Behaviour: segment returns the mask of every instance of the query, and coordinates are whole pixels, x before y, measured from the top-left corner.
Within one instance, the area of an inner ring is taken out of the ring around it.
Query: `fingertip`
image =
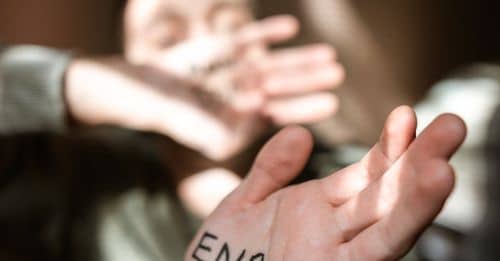
[[[284,14],[282,15],[277,15],[266,18],[262,21],[264,25],[266,25],[277,29],[284,38],[284,36],[288,36],[290,37],[295,35],[299,32],[300,28],[300,24],[298,19],[295,17],[291,15]]]
[[[347,77],[347,75],[344,66],[340,64],[336,64],[335,67],[336,74],[335,85],[334,87],[339,87],[340,84],[344,82]]]
[[[439,116],[434,122],[440,126],[442,126],[439,134],[448,137],[452,138],[457,144],[457,146],[461,145],[465,139],[467,134],[467,128],[466,124],[462,118],[457,115],[449,113],[446,113]]]
[[[297,35],[299,28],[299,23],[297,19],[290,15],[276,15],[255,22],[245,26],[230,38],[234,40],[237,47],[244,47],[250,44],[269,44],[281,42],[289,39]]]
[[[418,181],[421,196],[422,195],[426,195],[439,198],[437,199],[446,199],[451,193],[454,187],[455,181],[455,176],[453,167],[445,160],[441,159],[435,159],[422,164],[424,165],[420,167]]]
[[[313,149],[313,136],[309,130],[299,125],[285,127],[285,128],[278,132],[264,148],[259,155],[264,155],[264,158],[274,158],[277,162],[281,161],[286,163],[281,165],[287,165],[290,159],[295,162],[302,161],[304,157],[308,157]]]
[[[292,125],[294,126],[289,126],[284,128],[279,134],[280,135],[284,138],[285,137],[293,143],[299,143],[306,147],[311,147],[312,149],[313,143],[313,137],[310,131],[304,127],[297,125]]]
[[[332,116],[338,112],[340,106],[339,105],[340,102],[338,97],[336,95],[330,94],[326,95],[325,93],[324,101],[325,111],[324,116],[321,117],[323,118],[327,118]]]
[[[447,113],[439,116],[420,133],[416,140],[413,143],[410,148],[412,157],[416,158],[419,161],[438,159],[449,160],[453,154],[457,151],[464,141],[466,137],[467,130],[464,121],[456,115]]]
[[[284,20],[287,20],[287,22],[289,25],[289,29],[291,34],[297,34],[300,30],[300,24],[299,20],[295,17],[291,15],[285,15],[284,18]]]
[[[416,128],[417,122],[414,110],[408,106],[399,106],[390,113],[385,125],[380,139],[380,143],[386,155],[390,159],[396,159],[404,152],[415,138]]]
[[[455,153],[465,140],[467,130],[464,121],[457,115],[447,113],[439,116],[427,127],[421,135],[423,139],[421,140],[425,140],[423,149],[427,151],[427,157],[443,157],[448,159]]]
[[[387,135],[395,135],[401,133],[401,128],[404,127],[406,132],[410,132],[414,135],[415,134],[417,122],[416,117],[414,110],[411,107],[403,105],[405,106],[400,106],[393,110],[389,116],[387,121],[386,126]]]
[[[313,137],[310,131],[304,127],[297,125],[294,125],[285,127],[281,130],[265,145],[260,154],[265,154],[266,157],[271,155],[276,156],[279,154],[290,156],[287,154],[295,154],[298,152],[307,153],[312,150],[313,144]]]
[[[235,198],[247,203],[255,203],[259,202],[289,183],[297,176],[304,167],[309,157],[312,150],[313,144],[312,136],[309,131],[302,127],[298,126],[291,126],[282,130],[267,143],[259,153],[247,177],[240,188],[237,190]]]
[[[407,105],[401,105],[392,111],[395,113],[399,114],[403,114],[411,117],[411,116],[415,117],[415,113],[412,107]]]
[[[409,106],[405,105],[401,105],[394,109],[391,113],[389,117],[389,119],[394,119],[401,122],[406,123],[410,123],[415,124],[416,120],[416,116],[414,110]]]
[[[317,56],[317,60],[334,61],[337,57],[337,53],[335,49],[330,45],[325,43],[317,43],[319,44],[315,44],[311,45],[311,50],[313,50],[315,55],[316,58]]]
[[[298,19],[295,16],[287,14],[280,14],[282,15],[277,15],[270,17],[270,19],[274,19],[275,21],[287,26],[290,32],[291,32],[295,33],[299,31],[300,27],[300,23]]]

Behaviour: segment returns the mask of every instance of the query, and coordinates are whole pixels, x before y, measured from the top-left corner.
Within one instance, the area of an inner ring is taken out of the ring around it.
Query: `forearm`
[[[65,80],[65,96],[68,106],[68,110],[72,118],[78,123],[88,125],[110,124],[121,125],[127,125],[126,121],[127,117],[137,115],[138,111],[136,109],[144,106],[144,100],[136,101],[134,108],[124,103],[131,98],[126,96],[132,92],[129,87],[135,87],[131,84],[134,75],[130,75],[130,69],[125,72],[117,68],[119,58],[111,58],[93,59],[79,58],[72,61],[68,68]],[[121,67],[126,68],[124,63]],[[140,85],[139,80],[136,85]],[[133,113],[130,115],[126,112]]]
[[[231,131],[224,128],[222,112],[217,113],[219,104],[208,95],[204,95],[199,88],[194,88],[185,82],[150,68],[131,65],[119,57],[99,59],[75,59],[69,67],[66,77],[65,89],[65,96],[68,106],[68,110],[76,122],[93,125],[104,124],[111,124],[143,131],[150,131],[166,135],[180,143],[211,158],[225,158],[227,153],[222,151],[233,145],[227,143],[232,137]]]
[[[50,49],[36,46],[17,46],[0,49],[0,134],[6,134],[36,132],[58,132],[65,129],[65,104],[63,96],[63,81],[66,68],[70,60],[70,55]]]

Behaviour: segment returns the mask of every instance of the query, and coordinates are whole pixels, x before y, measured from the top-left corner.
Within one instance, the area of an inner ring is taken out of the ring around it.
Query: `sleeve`
[[[62,132],[65,127],[65,104],[63,95],[64,77],[67,66],[71,59],[71,55],[51,49],[34,46],[20,46],[0,47],[0,135],[37,132]]]

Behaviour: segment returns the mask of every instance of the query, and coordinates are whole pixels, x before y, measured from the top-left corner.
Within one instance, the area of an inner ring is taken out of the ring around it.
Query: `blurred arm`
[[[70,65],[66,74],[65,87],[65,96],[68,106],[68,111],[75,120],[82,123],[91,125],[110,124],[143,131],[151,131],[168,136],[177,142],[202,154],[212,159],[221,160],[228,158],[246,144],[247,139],[239,138],[239,122],[235,122],[232,111],[214,97],[189,82],[177,78],[147,66],[135,66],[128,63],[121,57],[108,57],[95,59],[75,59]]]

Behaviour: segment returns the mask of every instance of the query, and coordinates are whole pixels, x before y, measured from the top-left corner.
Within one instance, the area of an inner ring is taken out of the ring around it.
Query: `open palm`
[[[453,186],[453,171],[448,162],[449,158],[461,144],[465,136],[465,127],[460,119],[452,115],[444,115],[436,119],[419,137],[415,138],[416,119],[413,112],[408,107],[401,107],[391,114],[379,141],[361,161],[323,179],[283,188],[303,167],[310,153],[312,143],[309,133],[301,128],[289,128],[280,133],[263,148],[246,180],[220,204],[219,208],[207,219],[186,255],[186,260],[388,260],[397,259],[406,253],[418,236],[432,221],[441,209]]]

